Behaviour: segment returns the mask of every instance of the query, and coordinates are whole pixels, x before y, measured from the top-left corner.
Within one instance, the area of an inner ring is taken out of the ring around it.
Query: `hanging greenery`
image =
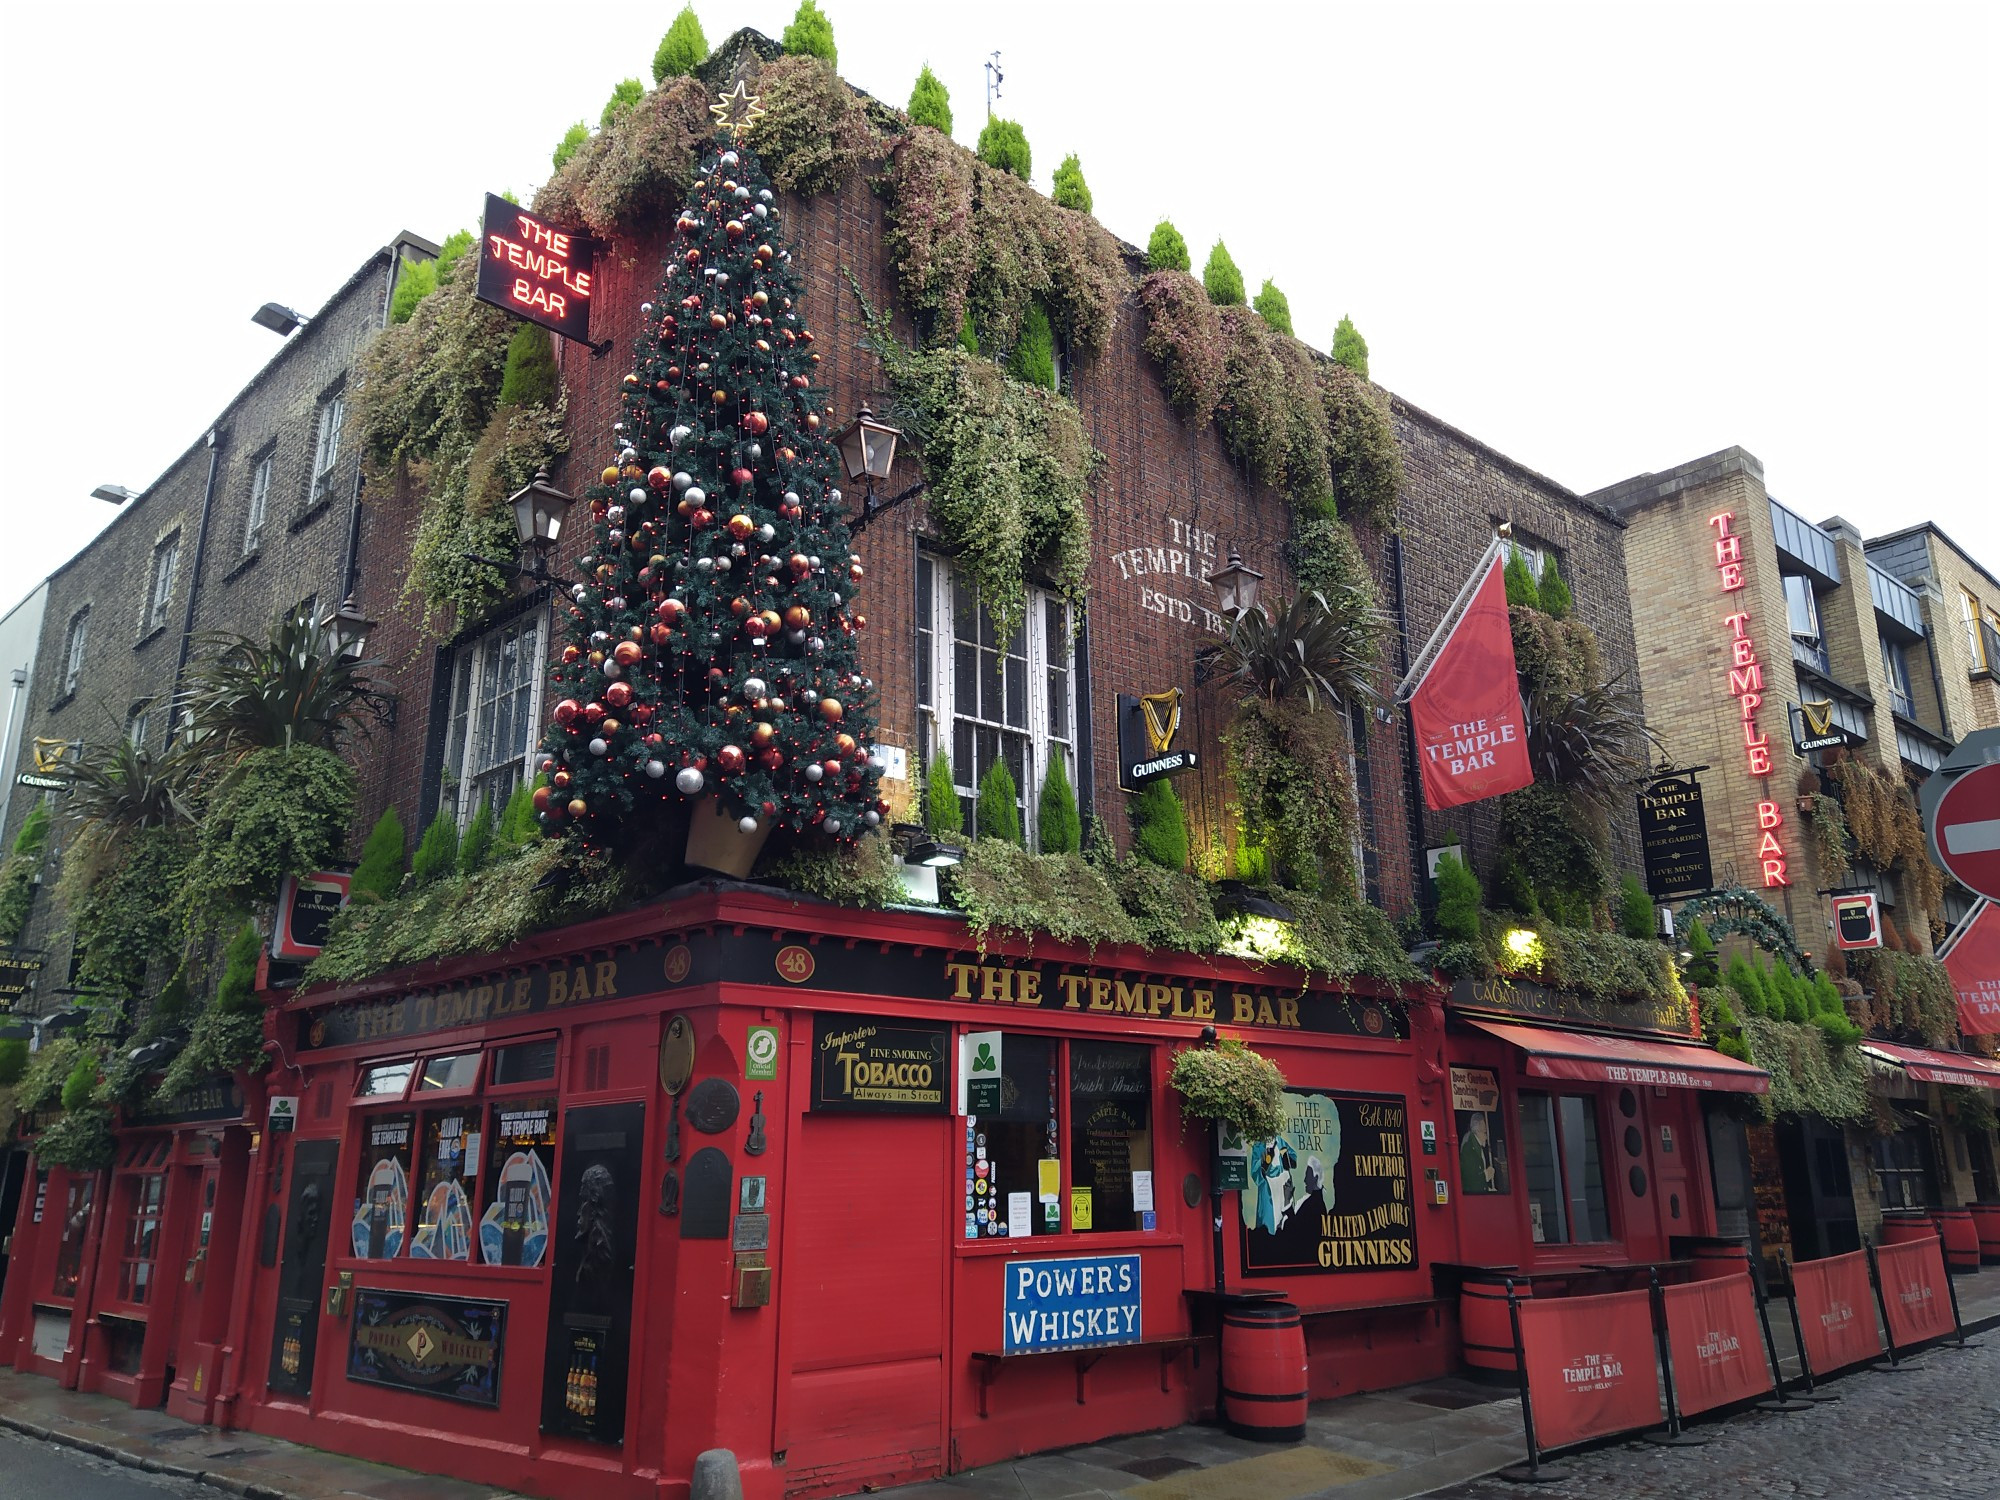
[[[1915,793],[1904,776],[1863,760],[1849,751],[1829,752],[1826,769],[1827,789],[1838,796],[1854,855],[1897,877],[1906,906],[1933,916],[1941,909],[1944,891],[1944,874],[1930,859]]]
[[[973,584],[1004,638],[1025,615],[1029,575],[1047,576],[1064,598],[1081,605],[1089,559],[1088,489],[1103,457],[1090,445],[1078,408],[1059,394],[1012,379],[995,364],[952,347],[914,350],[901,343],[863,298],[870,333],[867,346],[880,355],[892,389],[896,421],[917,444],[924,458],[928,513],[958,567]]]
[[[968,846],[963,862],[949,871],[948,882],[956,908],[964,913],[982,953],[993,938],[1032,938],[1038,934],[1091,950],[1102,944],[1140,944],[1144,935],[1100,870],[1081,854],[1031,855],[1003,839],[979,839]]]
[[[1166,267],[1154,270],[1139,283],[1138,299],[1147,316],[1146,351],[1161,368],[1163,384],[1170,403],[1197,428],[1207,426],[1220,400],[1227,371],[1227,344],[1220,315],[1197,280],[1183,268]]]
[[[355,415],[378,492],[391,490],[396,504],[416,509],[418,520],[404,596],[421,598],[428,612],[452,611],[460,625],[473,622],[510,594],[510,579],[498,569],[466,559],[469,553],[507,560],[519,549],[513,521],[503,501],[568,446],[565,398],[510,405],[499,400],[520,325],[505,313],[475,300],[477,257],[464,256],[435,294],[424,299],[406,323],[384,330],[363,352]],[[534,389],[517,375],[517,391]]]
[[[36,879],[46,851],[50,814],[48,802],[37,802],[24,819],[11,850],[0,868],[0,946],[16,943],[26,928],[34,898]]]
[[[1852,840],[1840,799],[1829,794],[1822,793],[1813,796],[1809,820],[1817,852],[1821,877],[1833,886],[1839,886],[1852,869]]]
[[[589,137],[536,193],[533,211],[562,224],[580,225],[604,240],[628,233],[650,219],[677,211],[697,147],[712,134],[711,90],[695,76],[675,77],[646,95],[615,123]]]
[[[787,55],[765,65],[755,84],[764,112],[750,132],[747,141],[766,168],[773,186],[781,191],[811,195],[832,189],[861,164],[881,155],[883,140],[864,98],[841,81],[830,65],[811,55]]]
[[[228,947],[214,995],[195,1017],[185,1046],[174,1056],[154,1094],[164,1100],[217,1073],[230,1073],[263,1060],[264,1012],[253,991],[264,938],[255,921],[245,921]]]
[[[1277,1065],[1235,1039],[1223,1038],[1212,1047],[1187,1047],[1175,1053],[1169,1083],[1181,1095],[1183,1112],[1190,1117],[1220,1122],[1252,1140],[1283,1130],[1285,1078]]]
[[[1301,702],[1246,699],[1222,734],[1227,768],[1241,810],[1244,838],[1265,851],[1283,880],[1308,891],[1349,894],[1355,889],[1352,850],[1356,826],[1353,783],[1349,770],[1350,743],[1345,724],[1335,711],[1310,711]]]
[[[1848,953],[1849,970],[1870,995],[1869,1018],[1873,1027],[1890,1035],[1901,1035],[1932,1048],[1951,1048],[1958,1034],[1957,992],[1942,962],[1928,955],[1885,948]]]
[[[875,833],[852,842],[825,847],[793,845],[769,860],[754,878],[794,892],[851,907],[879,910],[911,899],[897,874],[893,848],[887,837]],[[778,844],[767,845],[767,852],[780,849]]]
[[[1316,592],[1330,601],[1347,598],[1356,607],[1384,620],[1378,588],[1350,528],[1327,510],[1298,509],[1293,512],[1291,535],[1286,545],[1286,555],[1295,583],[1302,592]]]
[[[427,885],[410,884],[391,900],[345,908],[334,920],[326,945],[307,970],[305,982],[352,982],[392,968],[465,953],[501,951],[531,932],[579,921],[630,903],[634,874],[603,859],[570,860],[566,841],[544,839],[471,875],[449,874]]]
[[[1749,1015],[1739,1018],[1750,1061],[1771,1074],[1771,1089],[1760,1105],[1768,1116],[1814,1116],[1834,1122],[1858,1123],[1869,1118],[1871,1105],[1866,1065],[1856,1047],[1831,1049],[1819,1028],[1809,1025]]]
[[[325,748],[304,744],[251,751],[210,799],[187,874],[187,889],[209,910],[218,904],[239,907],[274,895],[277,880],[323,868],[342,852],[354,814],[356,783],[354,773],[341,758]]]
[[[1338,891],[1320,894],[1278,887],[1271,893],[1293,913],[1293,922],[1281,932],[1276,957],[1337,983],[1357,978],[1371,978],[1396,986],[1429,980],[1408,958],[1406,945],[1387,915],[1356,895]]]
[[[1008,171],[989,166],[928,127],[912,127],[894,144],[881,184],[886,200],[886,244],[905,306],[932,314],[938,342],[955,339],[968,305],[982,341],[995,348],[1012,349],[1030,305],[1039,299],[1057,335],[1081,358],[1094,358],[1107,347],[1130,281],[1116,240],[1088,215],[1063,208]]]

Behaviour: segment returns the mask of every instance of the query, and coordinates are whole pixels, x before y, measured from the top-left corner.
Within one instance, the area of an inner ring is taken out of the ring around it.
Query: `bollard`
[[[743,1500],[743,1491],[737,1460],[731,1450],[718,1448],[704,1451],[697,1456],[692,1471],[689,1500]]]

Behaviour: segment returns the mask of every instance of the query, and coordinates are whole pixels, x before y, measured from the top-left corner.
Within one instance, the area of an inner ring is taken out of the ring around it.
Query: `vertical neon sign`
[[[1789,886],[1787,856],[1777,833],[1785,821],[1779,803],[1769,795],[1768,780],[1774,769],[1770,743],[1759,722],[1757,711],[1764,700],[1762,665],[1749,629],[1750,613],[1738,610],[1724,616],[1730,650],[1728,691],[1738,702],[1748,772],[1765,783],[1756,811],[1760,835],[1758,854],[1764,887]],[[1733,532],[1734,512],[1721,512],[1710,517],[1708,523],[1715,531],[1715,563],[1724,597],[1741,590],[1745,584],[1742,538]]]

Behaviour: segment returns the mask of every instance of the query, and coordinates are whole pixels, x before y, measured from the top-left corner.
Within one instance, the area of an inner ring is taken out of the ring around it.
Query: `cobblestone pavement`
[[[1749,1413],[1718,1423],[1696,1423],[1691,1430],[1711,1439],[1705,1447],[1667,1448],[1636,1441],[1558,1460],[1566,1480],[1530,1488],[1492,1477],[1439,1492],[1432,1500],[1567,1500],[1650,1500],[1654,1497],[1746,1500],[1796,1496],[1804,1500],[2000,1500],[2000,1330],[1993,1330],[1962,1352],[1945,1347],[1926,1352],[1902,1373],[1882,1375],[1861,1371],[1822,1386],[1842,1398],[1796,1415]]]

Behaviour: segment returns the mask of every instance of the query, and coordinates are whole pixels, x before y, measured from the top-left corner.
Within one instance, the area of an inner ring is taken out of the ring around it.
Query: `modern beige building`
[[[1869,562],[1917,593],[1935,649],[1946,733],[1956,740],[1974,729],[2000,727],[2000,626],[2000,581],[1937,526],[1925,523],[1868,541],[1864,547]]]

